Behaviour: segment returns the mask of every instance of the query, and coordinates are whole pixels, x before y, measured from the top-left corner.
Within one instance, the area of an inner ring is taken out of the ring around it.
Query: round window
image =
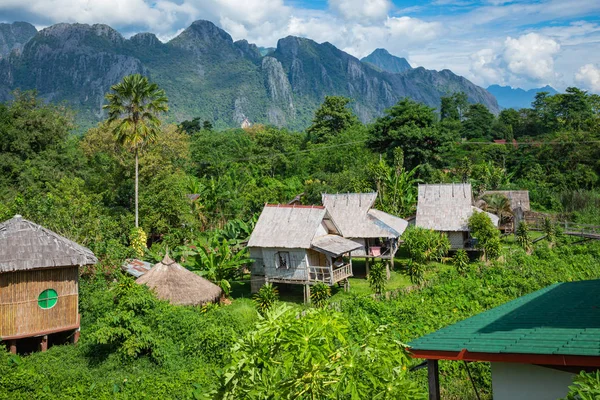
[[[46,290],[45,290],[39,295],[38,300],[38,304],[40,308],[45,309],[49,309],[55,306],[58,300],[58,296],[57,292],[53,289],[48,289]]]

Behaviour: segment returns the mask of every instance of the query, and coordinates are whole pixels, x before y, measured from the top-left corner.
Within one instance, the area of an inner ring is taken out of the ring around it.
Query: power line
[[[324,146],[320,146],[293,152],[283,152],[272,154],[257,155],[243,158],[238,158],[218,160],[224,162],[237,162],[250,161],[258,159],[264,159],[308,153],[324,149],[344,147],[367,142],[368,138],[363,140],[348,142],[337,144]],[[551,141],[516,142],[496,143],[498,142],[452,142],[455,144],[460,146],[479,145],[485,145],[512,146],[516,147],[521,146],[527,146],[564,145],[562,146],[572,145],[600,144],[600,140],[591,140],[589,141],[575,141],[571,142]],[[197,162],[200,163],[214,164],[215,161],[202,160]]]

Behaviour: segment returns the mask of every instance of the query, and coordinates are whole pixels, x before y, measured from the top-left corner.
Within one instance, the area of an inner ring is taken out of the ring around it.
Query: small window
[[[289,269],[290,265],[290,261],[289,252],[277,252],[276,255],[276,267],[279,269]]]
[[[55,306],[58,300],[58,296],[57,292],[53,289],[48,289],[46,290],[45,290],[39,295],[38,300],[38,304],[40,308],[45,309],[49,309]]]

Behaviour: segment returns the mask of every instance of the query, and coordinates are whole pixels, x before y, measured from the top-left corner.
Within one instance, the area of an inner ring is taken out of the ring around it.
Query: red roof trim
[[[416,358],[446,360],[480,361],[489,362],[505,362],[547,365],[600,367],[600,357],[594,356],[560,355],[546,354],[497,353],[490,353],[470,352],[464,349],[459,352],[453,351],[420,350],[410,349],[411,357]]]
[[[292,205],[284,204],[265,204],[265,207],[287,208],[307,208],[322,209],[326,208],[324,206],[310,205],[300,205],[290,204]]]

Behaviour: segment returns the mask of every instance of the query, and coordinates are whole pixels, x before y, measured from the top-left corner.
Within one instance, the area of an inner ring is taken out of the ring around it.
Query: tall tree
[[[149,82],[148,78],[139,74],[125,76],[120,83],[111,86],[111,92],[105,96],[108,102],[103,108],[108,109],[109,114],[108,123],[114,123],[114,134],[117,141],[122,145],[131,149],[135,155],[135,227],[139,227],[138,202],[138,186],[139,154],[144,145],[155,140],[158,134],[161,122],[157,115],[168,111],[168,100],[165,93],[157,84]]]
[[[461,121],[464,117],[465,112],[468,108],[468,98],[465,92],[459,92],[453,94],[450,96],[445,96],[441,98],[441,103],[440,116],[442,121],[448,119],[452,120]]]
[[[495,117],[483,104],[471,104],[464,116],[463,125],[463,136],[469,139],[476,138],[480,138],[488,140],[491,139],[491,130]]]
[[[326,96],[325,100],[316,112],[311,126],[307,130],[309,140],[315,143],[319,143],[324,142],[348,128],[359,123],[359,121],[355,114],[347,106],[351,100],[341,96]]]

